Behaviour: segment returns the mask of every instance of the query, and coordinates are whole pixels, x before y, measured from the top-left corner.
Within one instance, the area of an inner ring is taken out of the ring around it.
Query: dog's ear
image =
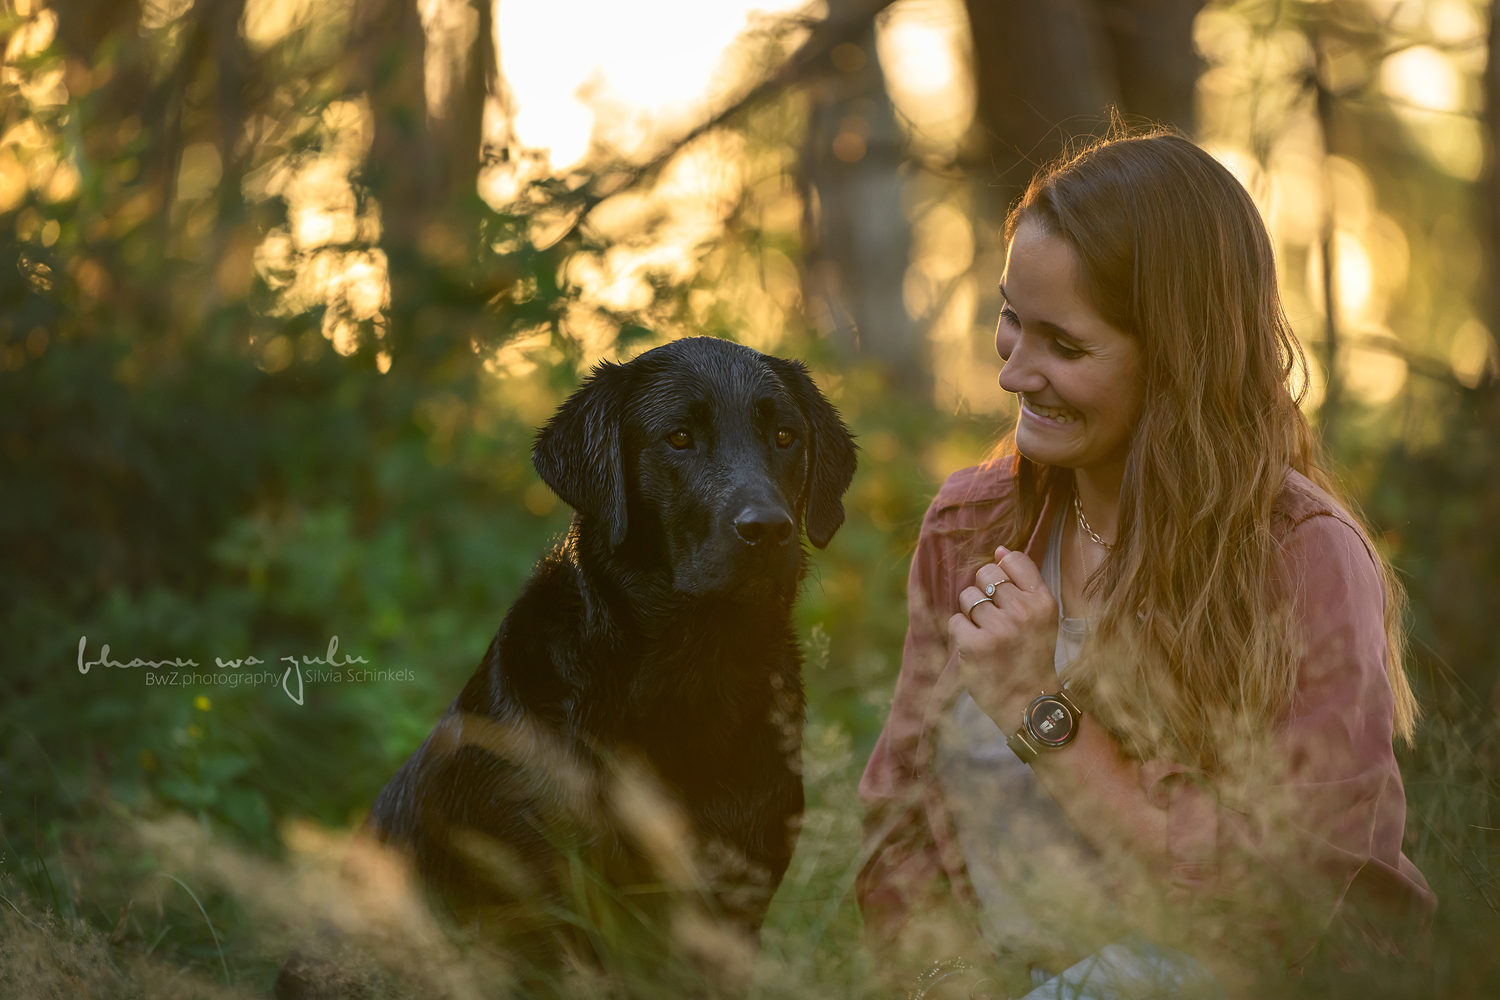
[[[801,362],[787,359],[774,359],[779,374],[795,399],[811,427],[808,480],[804,492],[805,526],[809,541],[818,548],[825,548],[846,517],[841,499],[856,470],[856,448],[852,436],[835,409],[822,394]]]
[[[606,528],[609,547],[615,549],[624,541],[627,526],[625,479],[619,432],[625,396],[626,371],[622,365],[602,362],[558,410],[537,435],[532,454],[533,464],[542,481],[583,517],[595,520]]]

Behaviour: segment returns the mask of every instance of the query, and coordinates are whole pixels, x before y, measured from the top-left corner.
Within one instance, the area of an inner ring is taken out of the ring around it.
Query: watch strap
[[[1024,724],[1014,733],[1007,737],[1007,743],[1010,748],[1023,763],[1030,764],[1040,753],[1040,749],[1031,741]]]

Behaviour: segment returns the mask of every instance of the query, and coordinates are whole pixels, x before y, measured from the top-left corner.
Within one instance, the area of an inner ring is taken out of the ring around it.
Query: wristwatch
[[[1055,694],[1043,694],[1032,701],[1025,711],[1022,724],[1007,740],[1008,745],[1021,761],[1030,764],[1042,751],[1055,751],[1068,745],[1076,738],[1080,725],[1082,712],[1064,689]]]

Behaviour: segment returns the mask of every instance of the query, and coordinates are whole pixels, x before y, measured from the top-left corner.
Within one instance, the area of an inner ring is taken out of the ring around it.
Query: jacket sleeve
[[[935,530],[940,520],[936,501],[926,514],[911,568],[908,585],[909,624],[891,710],[859,784],[859,794],[865,809],[864,830],[866,860],[855,885],[867,932],[875,941],[895,941],[910,915],[940,898],[947,868],[932,826],[948,822],[922,756],[924,720],[935,686],[948,659],[947,624],[951,604],[953,543]]]
[[[1320,933],[1347,902],[1428,913],[1436,902],[1420,873],[1401,853],[1405,814],[1404,791],[1392,748],[1393,697],[1387,674],[1383,584],[1365,540],[1352,526],[1332,514],[1317,514],[1291,528],[1283,544],[1301,647],[1294,699],[1276,736],[1274,762],[1268,777],[1234,792],[1214,787],[1194,771],[1163,761],[1148,761],[1141,769],[1142,786],[1152,804],[1165,810],[1173,896],[1186,899],[1205,894],[1250,904],[1253,911],[1285,913],[1290,902],[1310,923],[1288,932]]]

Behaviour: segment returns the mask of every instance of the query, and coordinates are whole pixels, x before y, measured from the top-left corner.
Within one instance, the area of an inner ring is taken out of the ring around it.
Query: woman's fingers
[[[1038,626],[1053,621],[1057,614],[1057,602],[1045,585],[1036,566],[1024,553],[1003,550],[996,551],[1001,560],[996,570],[1009,578],[1007,584],[996,588],[994,599],[1003,612],[1020,626]]]
[[[1008,696],[1003,693],[1011,688],[1030,690],[1053,676],[1058,606],[1027,559],[1036,578],[1036,590],[1024,590],[1010,580],[997,587],[993,598],[985,592],[992,580],[1009,566],[982,567],[976,578],[976,586],[966,587],[958,596],[958,607],[949,622],[950,636],[962,667],[964,680],[982,707],[1000,705]]]
[[[960,611],[950,618],[949,627],[950,636],[961,650],[971,647],[976,639],[982,634],[976,625]]]
[[[1036,564],[1023,552],[1010,550],[1001,547],[996,550],[996,566],[1015,586],[1024,591],[1033,592],[1046,589]]]
[[[1000,547],[995,552],[996,561],[982,566],[976,571],[976,583],[989,596],[995,596],[1002,585],[1008,582],[1020,590],[1029,591],[1046,590],[1040,572],[1035,563],[1024,553]]]
[[[1000,586],[1007,582],[1009,578],[998,565],[991,563],[983,566],[978,569],[975,576],[977,586],[988,596],[993,597]]]
[[[993,624],[993,616],[999,613],[999,602],[977,587],[967,587],[959,596],[959,611],[974,625],[984,627],[987,622]]]
[[[958,612],[950,620],[950,635],[960,650],[976,654],[987,654],[999,647],[1013,641],[1017,633],[1017,625],[1013,615],[1001,609],[995,599],[989,598],[977,587],[968,587],[960,594]]]
[[[1008,700],[1055,678],[1054,666],[1058,605],[1043,583],[1037,567],[1025,554],[1000,548],[996,553],[996,562],[982,566],[975,572],[975,586],[965,587],[958,596],[958,607],[949,622],[950,635],[962,669],[964,681],[985,712],[1006,711]]]
[[[951,640],[963,661],[987,656],[995,651],[996,645],[994,634],[978,626],[960,610],[951,617],[949,627]]]

